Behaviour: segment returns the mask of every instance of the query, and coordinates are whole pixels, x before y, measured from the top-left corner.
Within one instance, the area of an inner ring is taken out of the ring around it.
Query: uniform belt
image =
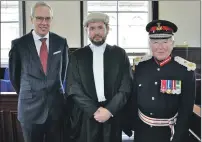
[[[176,113],[174,117],[168,119],[152,118],[145,115],[139,110],[138,109],[138,114],[140,119],[145,123],[151,126],[169,126],[171,130],[171,137],[170,139],[171,141],[175,132],[174,129],[174,125],[176,124],[178,113]]]

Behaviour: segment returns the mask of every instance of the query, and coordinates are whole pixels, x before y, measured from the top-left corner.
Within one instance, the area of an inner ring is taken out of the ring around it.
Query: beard
[[[104,42],[105,44],[106,38],[107,37],[104,37],[99,41],[94,40],[94,38],[90,38],[91,43],[97,46],[101,46]]]

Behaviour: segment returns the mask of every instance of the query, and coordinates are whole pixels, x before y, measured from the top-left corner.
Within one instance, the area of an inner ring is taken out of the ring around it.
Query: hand
[[[94,116],[95,120],[101,123],[103,123],[107,121],[112,115],[106,108],[100,107],[94,114]]]

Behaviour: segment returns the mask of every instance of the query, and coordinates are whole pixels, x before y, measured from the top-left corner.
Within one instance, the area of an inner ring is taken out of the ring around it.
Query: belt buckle
[[[169,120],[169,125],[175,125],[177,120],[175,117],[173,120]]]
[[[167,124],[172,125],[174,124],[172,120],[169,120],[169,123]]]

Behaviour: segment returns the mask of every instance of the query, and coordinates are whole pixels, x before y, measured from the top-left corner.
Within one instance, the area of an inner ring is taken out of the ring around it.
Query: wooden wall
[[[17,119],[17,95],[5,95],[7,96],[0,95],[0,142],[23,142],[21,130],[19,123]]]

